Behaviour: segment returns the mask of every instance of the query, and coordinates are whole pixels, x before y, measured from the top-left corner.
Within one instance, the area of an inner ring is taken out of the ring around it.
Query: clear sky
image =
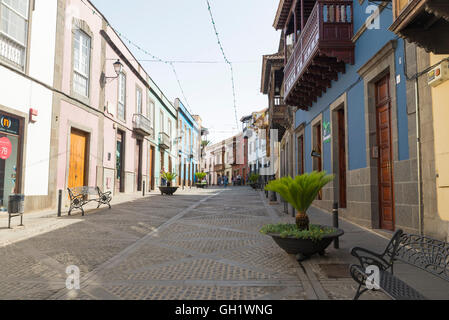
[[[93,4],[102,12],[114,28],[152,54],[166,60],[201,61],[223,61],[207,8],[207,0],[92,0]],[[275,53],[278,48],[280,34],[272,26],[279,0],[210,0],[212,10],[225,53],[234,66],[238,118],[267,107],[267,97],[260,93],[262,55]],[[191,64],[177,63],[175,66],[192,114],[198,114],[202,117],[204,126],[210,128],[209,140],[217,142],[236,133],[230,70],[228,64]],[[141,63],[149,74],[172,102],[177,96],[185,102],[171,68],[165,64],[147,61]],[[128,46],[138,59],[152,59],[131,46]]]

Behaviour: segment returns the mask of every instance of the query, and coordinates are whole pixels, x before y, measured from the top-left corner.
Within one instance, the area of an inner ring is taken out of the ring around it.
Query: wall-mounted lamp
[[[119,59],[117,61],[113,63],[114,70],[116,74],[116,76],[114,77],[107,77],[103,72],[101,76],[101,81],[104,86],[106,84],[108,80],[113,80],[118,78],[122,71],[123,67],[123,66]]]

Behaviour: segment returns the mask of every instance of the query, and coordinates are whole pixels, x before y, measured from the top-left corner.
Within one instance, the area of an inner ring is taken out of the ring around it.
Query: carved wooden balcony
[[[345,63],[354,64],[354,45],[352,41],[353,31],[353,12],[352,1],[324,0],[317,0],[313,9],[306,23],[295,44],[284,70],[285,75],[284,90],[286,104],[307,110],[331,85],[331,80],[338,80],[338,73],[345,72]]]
[[[449,0],[393,0],[394,16],[394,21],[390,28],[390,30],[405,39],[416,44],[421,47],[436,54],[449,54],[449,43],[448,39],[449,29]]]

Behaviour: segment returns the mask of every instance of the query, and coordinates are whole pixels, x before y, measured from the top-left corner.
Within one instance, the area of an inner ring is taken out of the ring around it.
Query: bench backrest
[[[71,199],[81,195],[85,196],[92,195],[98,195],[98,192],[97,187],[81,186],[83,187],[68,188],[69,195]]]
[[[424,236],[405,234],[404,232],[401,237],[399,246],[397,251],[396,258],[397,259],[426,271],[447,281],[449,281],[449,243]]]

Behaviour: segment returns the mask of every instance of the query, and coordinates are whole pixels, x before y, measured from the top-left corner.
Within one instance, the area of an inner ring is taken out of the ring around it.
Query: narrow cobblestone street
[[[281,251],[271,239],[259,233],[261,226],[278,218],[273,210],[267,210],[258,192],[244,187],[238,188],[182,191],[172,197],[157,196],[114,206],[112,210],[101,209],[82,217],[78,215],[61,219],[74,219],[79,221],[68,226],[0,249],[0,269],[9,271],[0,273],[1,290],[0,295],[2,299],[246,299],[306,299],[307,295],[297,274],[299,265],[293,258]],[[71,265],[79,266],[81,273],[81,290],[74,293],[65,289],[66,268]]]

